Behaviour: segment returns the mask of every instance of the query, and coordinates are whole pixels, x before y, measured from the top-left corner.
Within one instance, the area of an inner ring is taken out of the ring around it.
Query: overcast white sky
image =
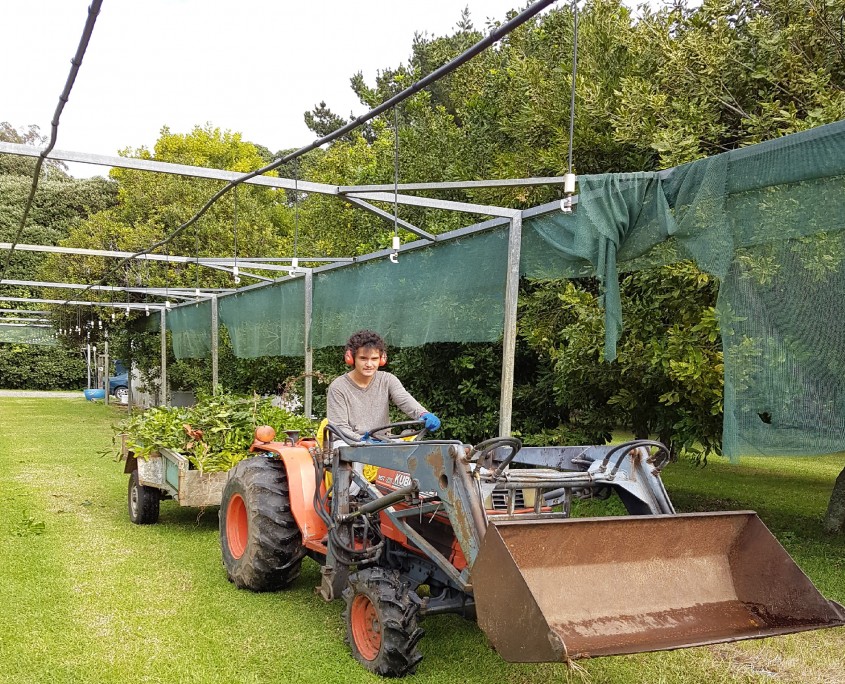
[[[477,28],[484,29],[487,19],[504,20],[507,10],[524,6],[525,0],[313,0],[309,1],[275,0],[104,0],[84,61],[59,126],[57,149],[111,155],[126,147],[152,146],[164,124],[179,133],[208,122],[221,128],[242,132],[246,139],[276,150],[303,146],[315,138],[303,123],[303,113],[323,99],[338,115],[365,113],[349,87],[349,78],[360,69],[371,84],[378,70],[407,62],[415,30],[441,36],[453,29],[466,5]],[[49,135],[51,121],[87,16],[88,0],[14,0],[3,3],[0,19],[0,119],[17,127],[39,124],[42,134]],[[74,164],[71,170],[77,177],[107,173],[105,167]]]

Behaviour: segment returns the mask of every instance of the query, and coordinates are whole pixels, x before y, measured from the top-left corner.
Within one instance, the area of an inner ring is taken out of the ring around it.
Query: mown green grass
[[[216,508],[201,512],[164,502],[159,525],[142,527],[130,524],[126,512],[126,475],[107,452],[118,409],[71,399],[0,399],[0,560],[0,683],[222,682],[381,682],[358,666],[345,647],[340,601],[328,605],[313,594],[319,569],[307,560],[302,577],[289,592],[261,595],[237,590],[227,581],[220,559]],[[409,682],[513,683],[580,682],[639,684],[725,682],[843,682],[845,630],[832,630],[739,644],[585,661],[574,671],[561,664],[505,664],[489,647],[477,626],[452,615],[425,620],[424,661]],[[704,470],[685,462],[668,467],[664,478],[679,511],[756,508],[799,563],[830,598],[845,602],[845,541],[824,536],[820,522],[832,484],[843,463],[842,456],[811,459],[747,459],[739,467],[713,460]]]

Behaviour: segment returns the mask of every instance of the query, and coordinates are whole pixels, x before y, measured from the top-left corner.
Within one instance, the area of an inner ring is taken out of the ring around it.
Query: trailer
[[[126,438],[122,436],[121,458],[125,463],[123,472],[129,475],[128,492],[128,512],[131,521],[136,524],[155,524],[158,520],[161,500],[173,499],[181,506],[194,507],[219,506],[228,476],[228,472],[202,472],[192,468],[187,457],[172,449],[162,448],[146,457],[137,456],[126,447]]]

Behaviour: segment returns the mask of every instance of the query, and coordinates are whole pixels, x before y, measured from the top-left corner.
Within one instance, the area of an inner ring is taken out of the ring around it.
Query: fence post
[[[218,391],[219,373],[219,360],[218,355],[219,341],[218,328],[219,324],[218,303],[217,295],[213,294],[211,298],[211,349],[212,371],[212,385],[213,395],[217,395]]]
[[[517,309],[519,289],[519,274],[522,226],[522,213],[516,213],[510,220],[504,310],[503,349],[500,404],[499,436],[510,436],[511,432],[516,338],[517,330]]]
[[[167,353],[166,330],[166,311],[163,307],[160,311],[160,328],[161,350],[161,360],[160,389],[159,402],[161,406],[167,405]]]
[[[105,393],[104,398],[104,404],[109,405],[110,373],[109,343],[107,338],[108,333],[106,332],[105,346],[104,351],[105,360],[104,361],[104,379],[103,381]]]
[[[304,370],[305,374],[304,383],[305,387],[304,408],[304,412],[305,416],[310,418],[312,414],[313,402],[313,352],[311,344],[311,322],[313,310],[313,272],[309,268],[305,273],[305,291],[304,334]]]

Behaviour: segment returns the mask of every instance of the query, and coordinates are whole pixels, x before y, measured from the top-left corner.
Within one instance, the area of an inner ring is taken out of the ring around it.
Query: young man
[[[371,430],[390,423],[389,407],[390,401],[413,420],[422,420],[429,431],[436,431],[440,426],[440,420],[416,401],[405,389],[397,377],[388,372],[378,370],[387,360],[384,340],[377,333],[362,329],[351,336],[346,344],[345,361],[353,367],[349,372],[335,379],[328,388],[327,403],[327,418],[330,423],[359,440],[368,437]]]

